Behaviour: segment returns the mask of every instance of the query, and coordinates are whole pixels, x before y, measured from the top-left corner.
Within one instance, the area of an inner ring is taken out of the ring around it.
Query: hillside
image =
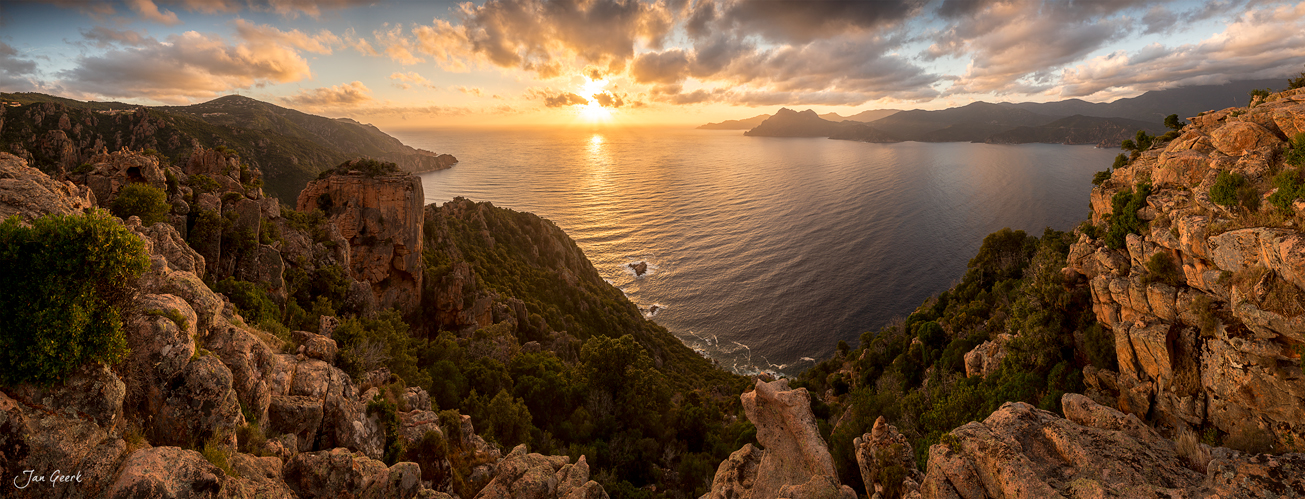
[[[72,171],[103,150],[115,151],[124,148],[155,151],[170,164],[184,163],[198,145],[212,149],[221,146],[234,150],[246,163],[262,172],[264,186],[270,194],[290,205],[308,180],[320,171],[361,155],[393,162],[410,171],[446,168],[457,162],[455,158],[409,148],[371,126],[310,115],[239,96],[227,96],[206,103],[183,107],[144,107],[115,103],[88,103],[38,94],[0,94],[0,100],[22,102],[23,106],[3,108],[4,127],[0,131],[0,148],[18,155],[44,171],[58,175]]]
[[[763,114],[749,118],[737,120],[728,120],[717,123],[708,123],[697,127],[697,129],[714,130],[746,130],[754,128],[771,116],[767,114]]]
[[[1115,147],[1124,140],[1133,138],[1139,129],[1155,135],[1163,134],[1166,130],[1159,120],[1151,123],[1121,118],[1099,118],[1079,115],[1075,115],[1038,126],[1023,126],[990,135],[983,142],[997,144],[1050,143],[1073,144],[1093,144],[1102,147]]]
[[[783,137],[827,137],[843,126],[840,122],[829,121],[820,117],[812,110],[799,112],[783,108],[760,124],[743,134],[748,136]]]

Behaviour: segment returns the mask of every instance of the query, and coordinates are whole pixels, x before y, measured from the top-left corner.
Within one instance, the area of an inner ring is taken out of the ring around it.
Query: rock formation
[[[787,378],[769,382],[757,381],[754,390],[743,394],[741,398],[746,416],[756,427],[761,450],[747,444],[719,466],[708,499],[734,498],[753,499],[786,498],[856,498],[856,493],[851,488],[839,484],[832,459],[811,412],[809,395],[805,388],[789,389]]]
[[[547,456],[528,452],[525,445],[517,445],[495,468],[492,480],[476,495],[476,499],[604,499],[609,496],[598,483],[589,479],[589,468],[585,457],[581,456],[573,465],[566,456]]]
[[[1186,452],[1135,417],[1098,404],[1083,395],[1067,394],[1062,399],[1066,419],[1022,403],[1007,403],[982,422],[972,422],[954,430],[930,450],[928,469],[921,491],[923,498],[1026,497],[1295,497],[1305,493],[1305,454],[1288,454],[1276,456],[1246,454],[1224,448],[1213,449],[1204,473],[1182,466],[1180,458]]]
[[[871,432],[856,438],[853,443],[860,473],[867,488],[867,495],[889,497],[908,497],[919,492],[919,483],[923,477],[916,465],[914,452],[908,439],[899,433],[896,427],[889,425],[881,415],[875,422]]]
[[[1251,108],[1233,108],[1197,115],[1177,138],[1139,154],[1128,166],[1116,169],[1108,180],[1091,192],[1092,222],[1098,225],[1125,214],[1113,213],[1112,197],[1147,181],[1154,186],[1137,217],[1149,221],[1138,234],[1128,234],[1121,248],[1113,249],[1084,231],[1071,250],[1067,272],[1081,274],[1090,280],[1096,318],[1112,331],[1120,371],[1085,370],[1090,395],[1099,401],[1170,428],[1211,427],[1224,435],[1225,444],[1246,450],[1279,452],[1305,449],[1305,375],[1301,368],[1301,354],[1305,341],[1305,311],[1301,300],[1305,279],[1305,240],[1296,221],[1269,228],[1259,221],[1279,216],[1300,218],[1301,206],[1284,211],[1265,202],[1256,204],[1254,213],[1213,203],[1210,192],[1220,172],[1237,172],[1261,193],[1272,188],[1272,173],[1284,168],[1282,154],[1305,120],[1305,89],[1278,93]]]
[[[384,308],[393,306],[405,313],[415,310],[419,303],[424,273],[422,269],[422,224],[424,197],[420,179],[411,175],[402,175],[371,177],[358,174],[334,175],[309,183],[298,198],[297,210],[305,212],[320,209],[324,211],[350,247],[350,273],[356,280],[369,284],[379,307]]]
[[[0,390],[0,470],[76,470],[81,481],[70,487],[44,485],[24,490],[24,497],[304,497],[449,498],[431,487],[448,489],[448,483],[424,481],[418,463],[402,462],[389,466],[379,461],[385,449],[387,434],[366,404],[379,394],[374,382],[367,390],[330,363],[337,350],[335,339],[305,331],[291,335],[297,346],[248,325],[224,296],[214,292],[199,278],[207,266],[205,256],[189,247],[172,226],[162,222],[146,228],[133,216],[124,225],[143,240],[151,265],[138,282],[139,292],[122,317],[130,355],[113,369],[97,363],[84,365],[53,386],[15,385]],[[50,213],[76,213],[94,205],[91,190],[52,180],[14,156],[0,153],[0,213],[17,214],[29,220]],[[429,432],[443,433],[428,394],[416,387],[401,391],[397,416],[402,428],[396,436],[412,446]],[[552,468],[561,497],[607,497],[582,462]],[[469,459],[482,463],[486,482],[500,453],[476,435],[466,417],[458,429]],[[238,441],[237,434],[252,424],[283,436],[254,449]],[[431,465],[448,468],[448,460]],[[564,458],[540,457],[551,463]]]

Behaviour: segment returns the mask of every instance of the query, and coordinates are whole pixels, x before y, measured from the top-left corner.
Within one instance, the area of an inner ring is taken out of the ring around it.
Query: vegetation
[[[1177,114],[1171,114],[1166,117],[1164,121],[1164,125],[1168,128],[1173,131],[1181,131],[1187,124],[1182,121]]]
[[[1301,88],[1305,88],[1305,72],[1302,72],[1298,77],[1289,79],[1287,89],[1289,90]]]
[[[1305,197],[1305,133],[1299,133],[1294,137],[1291,148],[1284,156],[1284,161],[1289,167],[1282,170],[1273,178],[1273,184],[1278,190],[1268,197],[1269,202],[1280,209],[1290,211],[1295,200]]]
[[[1140,233],[1147,223],[1140,219],[1137,212],[1145,206],[1145,201],[1151,192],[1151,186],[1148,182],[1137,185],[1136,191],[1130,188],[1117,192],[1112,198],[1112,212],[1109,218],[1109,225],[1104,240],[1109,248],[1116,249],[1123,247],[1128,233]]]
[[[1257,98],[1264,99],[1272,93],[1271,89],[1266,88],[1264,89],[1255,89],[1251,90],[1249,95],[1252,102]]]
[[[1133,157],[1137,157],[1140,153],[1150,149],[1153,144],[1155,137],[1148,134],[1143,130],[1138,130],[1134,139],[1126,139],[1121,142],[1121,149],[1127,151],[1131,151]]]
[[[1146,262],[1145,267],[1148,273],[1143,279],[1144,283],[1158,282],[1170,285],[1176,287],[1185,284],[1185,277],[1170,253],[1166,251],[1159,251],[1151,256]]]
[[[1237,172],[1220,171],[1215,182],[1209,190],[1211,200],[1220,205],[1228,207],[1241,207],[1252,211],[1258,209],[1260,197],[1258,190],[1241,174]]]
[[[107,213],[98,210],[81,215],[51,215],[37,219],[28,227],[16,215],[0,223],[0,310],[4,310],[4,319],[0,321],[0,384],[8,385],[25,382],[48,383],[58,380],[83,363],[97,361],[112,364],[123,358],[128,351],[119,311],[130,297],[137,277],[149,267],[143,242]]]
[[[120,189],[110,206],[111,212],[116,216],[125,219],[131,216],[138,216],[145,227],[164,220],[172,208],[167,201],[167,195],[162,189],[156,188],[144,183],[129,183]]]
[[[352,171],[358,172],[368,177],[372,177],[388,175],[392,175],[401,172],[396,164],[392,162],[384,162],[369,158],[360,158],[343,162],[333,168],[324,170],[319,174],[318,179],[324,179],[332,175],[336,175],[347,174]]]
[[[1041,238],[1030,237],[1023,232],[1005,229],[987,236],[960,283],[924,303],[904,320],[862,335],[859,349],[824,362],[803,373],[794,386],[804,386],[819,394],[830,388],[837,372],[845,371],[851,389],[830,408],[814,396],[813,412],[830,423],[822,422],[842,481],[856,489],[863,486],[852,447],[852,439],[868,431],[877,417],[884,416],[909,438],[923,469],[929,446],[942,440],[947,432],[970,421],[981,420],[1007,401],[1023,401],[1057,412],[1061,394],[1083,389],[1081,367],[1086,361],[1107,368],[1114,368],[1113,341],[1094,320],[1087,286],[1082,282],[1066,282],[1061,271],[1074,235],[1047,229]],[[963,355],[979,344],[1002,333],[1016,334],[998,371],[986,377],[965,377]]]

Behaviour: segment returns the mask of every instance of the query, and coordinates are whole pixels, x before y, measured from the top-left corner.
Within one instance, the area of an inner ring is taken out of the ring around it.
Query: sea
[[[957,283],[987,234],[1007,227],[1040,236],[1046,227],[1067,231],[1088,217],[1092,175],[1109,167],[1118,150],[1050,144],[905,143],[877,144],[815,138],[745,137],[741,131],[714,131],[680,128],[431,129],[387,129],[407,145],[457,156],[460,162],[451,169],[421,174],[427,204],[463,197],[538,215],[554,222],[573,238],[605,279],[623,291],[652,320],[669,329],[687,345],[735,372],[795,375],[833,354],[840,339],[855,347],[861,335],[903,317],[927,299]],[[638,277],[630,264],[647,263],[647,272]]]

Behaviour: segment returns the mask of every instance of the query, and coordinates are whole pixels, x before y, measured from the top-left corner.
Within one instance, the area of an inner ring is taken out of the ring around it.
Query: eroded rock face
[[[1236,172],[1255,182],[1271,183],[1271,173],[1284,167],[1280,155],[1305,118],[1299,89],[1272,95],[1254,107],[1228,109],[1197,116],[1178,139],[1143,153],[1127,167],[1116,169],[1110,179],[1092,191],[1093,222],[1104,222],[1112,208],[1109,201],[1114,194],[1148,178],[1156,186],[1140,213],[1152,222],[1138,234],[1129,234],[1123,248],[1107,248],[1103,241],[1083,234],[1071,248],[1067,271],[1089,280],[1096,319],[1112,332],[1119,372],[1099,370],[1084,374],[1093,397],[1159,425],[1173,428],[1210,425],[1229,437],[1225,441],[1244,450],[1284,452],[1299,449],[1305,435],[1305,376],[1301,370],[1300,350],[1305,344],[1305,306],[1298,301],[1305,287],[1305,238],[1298,227],[1252,227],[1224,230],[1237,214],[1212,202],[1209,193],[1220,171]],[[1171,260],[1177,271],[1173,276],[1152,276],[1149,264],[1155,258]],[[1264,201],[1262,211],[1280,210]]]
[[[108,207],[122,187],[130,183],[143,183],[163,190],[166,186],[166,179],[156,157],[125,150],[98,154],[91,158],[89,162],[93,169],[85,176],[85,183],[93,191],[100,206]]]
[[[785,497],[785,493],[797,494],[803,497],[840,497],[855,498],[855,493],[850,487],[838,485],[836,472],[826,444],[820,434],[810,409],[810,397],[805,388],[789,389],[787,378],[769,382],[758,380],[753,391],[743,394],[741,398],[746,416],[757,427],[757,438],[762,448],[754,473],[750,463],[755,454],[746,446],[721,465],[713,482],[711,497],[724,497],[741,492],[737,497],[748,499]]]
[[[339,448],[328,451],[298,454],[286,463],[283,472],[285,481],[300,498],[336,498],[345,497],[405,499],[415,497],[423,490],[420,481],[420,471],[415,463],[398,463],[388,468],[381,462],[357,453],[351,453],[346,449]]]
[[[28,222],[47,214],[73,214],[80,213],[95,206],[95,194],[86,186],[78,186],[70,182],[54,180],[37,169],[29,166],[26,160],[5,152],[0,152],[0,221],[14,215],[18,215]]]
[[[985,377],[998,370],[1006,355],[1005,345],[1015,336],[1003,333],[993,340],[986,341],[964,355],[964,363],[967,377],[980,376]]]
[[[1289,475],[1305,463],[1305,455],[1253,456],[1218,448],[1206,474],[1182,466],[1177,446],[1141,422],[1138,418],[1098,404],[1083,395],[1067,394],[1061,399],[1067,419],[1022,403],[1008,403],[981,422],[973,422],[952,431],[950,437],[930,448],[929,466],[921,492],[924,498],[993,497],[1274,497],[1305,492],[1305,475]]]
[[[422,224],[424,196],[420,179],[411,175],[368,177],[361,175],[334,175],[324,179],[310,182],[298,198],[297,209],[304,212],[320,208],[325,212],[350,246],[349,272],[356,279],[370,284],[380,308],[393,306],[406,313],[416,308],[419,302],[422,283]]]

